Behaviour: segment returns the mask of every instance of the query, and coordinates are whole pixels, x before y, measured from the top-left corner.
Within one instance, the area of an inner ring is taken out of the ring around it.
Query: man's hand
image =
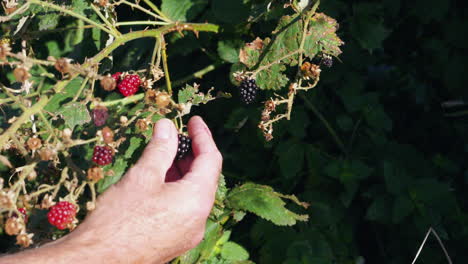
[[[32,263],[27,261],[32,260],[36,263],[52,263],[52,256],[55,263],[164,263],[194,247],[202,240],[206,221],[214,202],[218,179],[222,164],[222,158],[212,138],[210,131],[200,117],[193,117],[188,124],[188,131],[192,141],[193,154],[180,161],[174,161],[177,150],[178,134],[172,122],[166,119],[158,121],[155,126],[153,137],[137,164],[130,169],[119,183],[111,187],[98,199],[97,207],[76,230],[63,238],[42,248],[31,250],[12,256],[13,263]]]

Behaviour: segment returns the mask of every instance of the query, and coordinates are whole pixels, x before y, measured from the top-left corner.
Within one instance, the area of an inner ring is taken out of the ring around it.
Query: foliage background
[[[468,40],[466,14],[462,1],[412,0],[352,1],[328,0],[321,3],[320,10],[340,22],[339,35],[345,42],[340,60],[330,69],[324,69],[319,85],[296,103],[291,122],[281,122],[276,128],[274,141],[266,143],[256,127],[260,116],[260,104],[252,107],[241,106],[237,100],[221,99],[196,111],[207,121],[224,156],[224,174],[230,187],[247,180],[274,186],[281,193],[293,193],[311,204],[308,210],[310,221],[291,227],[278,227],[250,215],[234,229],[231,238],[246,247],[255,263],[358,263],[363,259],[368,263],[408,263],[414,255],[429,227],[433,227],[442,238],[454,263],[467,263],[468,222],[466,190],[468,175],[464,161],[468,151],[466,136],[468,128],[465,115],[449,116],[440,105],[445,101],[463,99],[467,96],[464,85],[468,76],[464,74]],[[250,15],[256,16],[256,8],[269,3],[261,0],[183,0],[179,19],[197,22],[209,22],[221,25],[222,31],[215,37],[211,34],[201,34],[198,40],[192,33],[182,38],[175,33],[169,41],[169,66],[175,80],[213,63],[217,69],[198,80],[205,88],[213,86],[217,89],[236,94],[236,89],[230,81],[231,63],[237,62],[237,50],[243,43],[269,36],[279,17],[274,12],[252,24],[245,22]],[[50,36],[50,41],[33,44],[43,49],[37,51],[39,56],[52,55],[81,59],[97,52],[93,39],[93,31],[87,31],[84,40],[63,40],[66,36],[59,33]],[[138,69],[146,66],[152,51],[152,40],[144,39],[132,42],[115,53],[114,70]],[[446,263],[443,253],[434,239],[430,239],[420,258],[420,263]],[[137,21],[140,14],[118,7],[119,16]],[[259,102],[267,99],[271,92],[264,91]]]

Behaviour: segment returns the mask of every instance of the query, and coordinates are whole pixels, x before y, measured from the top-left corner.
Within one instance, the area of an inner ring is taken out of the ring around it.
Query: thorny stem
[[[0,105],[7,103],[13,102],[16,100],[13,98],[3,98],[5,99],[0,99]],[[23,97],[24,98],[28,98],[35,97],[39,95],[39,92],[36,92],[29,94]]]
[[[28,120],[31,115],[34,115],[40,112],[45,106],[49,101],[49,97],[48,99],[47,96],[42,96],[36,104],[35,104],[31,107],[26,109],[20,117],[1,135],[0,136],[0,148],[2,148],[6,142],[7,142],[10,137],[15,136],[16,131],[20,128],[20,126]]]
[[[68,167],[65,167],[62,171],[60,180],[59,181],[55,186],[54,191],[51,196],[52,201],[53,200],[57,194],[60,188],[60,187],[64,181],[68,178]]]
[[[193,79],[199,79],[203,77],[206,74],[214,70],[224,64],[221,62],[218,62],[211,64],[200,70],[182,78],[183,79],[177,80],[172,83],[174,87],[176,87],[188,82],[189,81]]]
[[[166,43],[164,39],[164,36],[161,35],[160,45],[161,45],[162,52],[161,52],[163,64],[163,68],[165,76],[167,90],[169,94],[172,94],[172,87],[170,79],[168,66],[167,62]]]
[[[89,80],[89,79],[87,76],[81,85],[78,91],[74,97],[72,101],[73,102],[77,101],[77,100],[81,94],[83,90],[86,86]]]
[[[109,22],[109,21],[102,13],[94,4],[92,4],[90,5],[95,12],[101,19],[106,25],[114,34],[114,36],[120,36],[121,34],[116,28],[116,27]]]
[[[127,22],[119,22],[114,25],[118,27],[120,26],[124,26],[139,25],[166,25],[170,24],[169,22],[157,21],[131,21]]]
[[[60,6],[51,3],[38,0],[28,0],[28,2],[34,4],[43,6],[51,8],[77,18],[89,24],[93,25],[115,37],[118,37],[118,35],[115,35],[114,32],[113,32],[102,25],[95,22],[82,15],[76,13],[70,10]]]

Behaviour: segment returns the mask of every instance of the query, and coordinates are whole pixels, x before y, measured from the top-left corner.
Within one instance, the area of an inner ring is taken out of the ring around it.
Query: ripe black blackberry
[[[245,79],[241,82],[240,89],[240,97],[242,102],[246,104],[248,104],[252,103],[255,99],[257,94],[258,88],[255,79]]]
[[[324,55],[322,58],[321,63],[327,67],[329,68],[333,66],[333,59],[332,57],[328,55]]]
[[[179,134],[178,137],[178,147],[176,157],[177,160],[180,160],[184,158],[191,150],[191,139],[188,137],[182,134]]]

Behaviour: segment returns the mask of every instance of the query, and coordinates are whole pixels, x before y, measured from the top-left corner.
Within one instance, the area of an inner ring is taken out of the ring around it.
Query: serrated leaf
[[[192,19],[196,17],[199,13],[199,12],[203,10],[207,3],[206,1],[200,0],[163,0],[161,8],[162,8],[162,12],[174,21],[187,21]]]
[[[241,261],[248,260],[249,256],[249,253],[241,246],[236,243],[229,241],[223,245],[221,252],[221,255],[224,259],[234,261]]]
[[[197,84],[192,85],[186,84],[185,88],[181,89],[178,94],[178,100],[179,104],[188,104],[197,106],[198,105],[203,103],[204,104],[214,99],[214,98],[211,94],[211,89],[205,94],[206,93],[199,92],[199,85]]]
[[[223,174],[222,173],[219,177],[218,182],[218,188],[215,196],[217,201],[222,202],[226,197],[228,189],[227,190],[225,178]]]
[[[279,162],[282,176],[287,179],[291,179],[301,170],[304,160],[304,145],[302,144],[291,142],[286,142],[281,144],[277,147],[276,152],[279,157]]]
[[[309,32],[305,40],[304,48],[306,57],[307,56],[311,59],[320,52],[333,56],[338,57],[342,52],[340,46],[345,43],[337,36],[336,32],[338,28],[338,24],[336,20],[322,13],[316,13],[311,19],[309,27]]]
[[[123,159],[119,159],[114,162],[114,163],[112,167],[109,168],[113,171],[113,176],[107,176],[103,179],[97,183],[97,191],[100,193],[104,192],[104,191],[112,185],[118,182],[124,174],[126,170],[127,166],[127,162]]]
[[[254,213],[262,218],[270,221],[277,225],[294,225],[298,221],[308,221],[308,215],[300,215],[292,212],[285,207],[285,203],[281,197],[286,198],[287,197],[275,192],[271,187],[252,183],[248,183],[235,188],[230,191],[227,197],[228,204],[234,209],[248,211]]]
[[[84,104],[76,102],[71,102],[61,107],[58,112],[62,117],[64,120],[66,125],[73,130],[74,127],[78,125],[83,125],[90,122],[91,121],[91,117],[88,110]]]
[[[136,149],[138,149],[139,148],[143,141],[141,138],[133,137],[130,140],[130,144],[126,151],[124,156],[126,160],[127,159],[130,159],[134,153]]]
[[[67,99],[72,98],[75,96],[79,89],[83,81],[83,77],[78,77],[69,82],[67,86],[64,88],[62,92],[56,94],[50,99],[49,103],[45,106],[44,110],[54,113],[60,108],[60,104]]]
[[[58,24],[60,16],[58,13],[51,13],[41,16],[41,19],[40,19],[38,24],[39,30],[47,30],[54,29]]]

